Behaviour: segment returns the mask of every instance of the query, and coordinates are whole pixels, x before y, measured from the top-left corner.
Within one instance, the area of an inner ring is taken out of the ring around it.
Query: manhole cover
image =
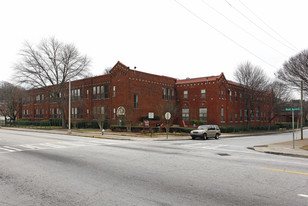
[[[224,153],[217,153],[218,155],[223,156],[232,156],[230,154]]]

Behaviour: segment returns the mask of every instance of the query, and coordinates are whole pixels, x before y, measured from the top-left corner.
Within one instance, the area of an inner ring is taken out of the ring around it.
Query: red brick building
[[[79,80],[71,82],[72,106],[72,122],[84,120],[90,121],[102,115],[110,121],[110,124],[119,124],[120,122],[138,124],[142,116],[147,116],[150,111],[162,119],[166,111],[173,110],[172,114],[175,118],[173,122],[182,126],[191,124],[191,120],[195,120],[209,124],[226,125],[240,125],[245,124],[245,120],[251,111],[245,110],[242,99],[243,97],[241,85],[227,80],[222,72],[219,76],[204,77],[191,79],[178,80],[174,78],[145,73],[132,69],[119,62],[111,69],[109,74]],[[24,99],[21,119],[40,120],[54,118],[60,118],[62,114],[59,110],[59,106],[50,99],[41,89],[28,90],[29,96]],[[267,124],[267,118],[270,113],[268,105],[260,105],[252,112],[255,114],[248,124],[259,125]],[[123,109],[125,110],[125,115],[120,116]],[[68,110],[67,103],[64,111]]]

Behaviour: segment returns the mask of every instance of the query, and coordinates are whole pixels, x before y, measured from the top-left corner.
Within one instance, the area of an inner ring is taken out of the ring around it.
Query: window
[[[96,90],[97,94],[96,100],[97,99],[99,99],[100,95],[100,86],[97,86]]]
[[[237,92],[236,91],[234,92],[235,98],[235,102],[239,101],[238,100]]]
[[[113,119],[117,118],[116,117],[116,109],[114,107],[113,112]]]
[[[138,94],[134,94],[134,108],[137,109],[138,107]]]
[[[254,109],[251,109],[251,120],[254,121],[255,119]]]
[[[86,110],[87,120],[89,117],[89,109]]]
[[[242,93],[240,93],[240,102],[242,102]]]
[[[238,114],[235,114],[235,122],[238,122]]]
[[[109,97],[109,92],[108,94],[109,88],[109,86],[108,85],[104,85],[104,89],[105,97],[103,98],[108,99]]]
[[[101,94],[100,99],[104,99],[104,86],[99,87],[101,88]]]
[[[93,87],[93,99],[96,99],[97,98],[96,93],[96,87]]]
[[[89,90],[87,89],[86,93],[87,97],[86,97],[88,100],[89,96]]]
[[[229,92],[230,101],[232,101],[232,91],[230,89]]]
[[[25,118],[29,118],[29,110],[23,110],[22,117]]]
[[[244,111],[244,117],[245,121],[248,121],[248,110],[246,108]]]
[[[206,98],[206,90],[205,89],[201,89],[201,98]]]
[[[256,120],[259,121],[260,121],[260,107],[257,107],[256,114]]]
[[[166,98],[166,88],[162,87],[162,99],[165,100]]]
[[[224,122],[225,121],[224,116],[224,108],[221,108],[221,121]]]
[[[243,119],[242,110],[240,110],[240,120],[242,123]]]
[[[39,103],[37,104],[43,103],[44,99],[44,94],[39,94],[37,95],[36,95],[35,99],[35,103]]]
[[[188,97],[188,91],[186,89],[183,93],[184,97],[184,99],[187,99]]]
[[[230,114],[230,122],[232,122],[233,121],[232,116],[232,114]]]
[[[207,108],[199,108],[199,120],[202,120],[207,121]]]
[[[171,100],[174,100],[175,93],[174,92],[174,88],[171,88]]]
[[[72,119],[82,119],[83,117],[83,108],[81,107],[73,107],[72,110]]]
[[[35,109],[34,112],[34,117],[37,118],[41,119],[44,118],[44,109]]]
[[[116,95],[116,86],[113,86],[113,97],[117,96]]]
[[[40,95],[36,95],[36,102],[40,102]]]
[[[104,108],[103,106],[99,106],[97,107],[93,107],[93,118],[99,120],[103,119],[104,117]],[[88,112],[88,110],[86,111]],[[87,114],[88,117],[88,113]]]
[[[183,108],[182,111],[182,120],[186,121],[189,120],[189,108]]]
[[[82,99],[82,89],[74,89],[71,91],[71,95],[72,101],[77,101]]]
[[[93,107],[93,117],[95,120],[96,116],[96,107]]]
[[[167,98],[168,100],[171,99],[170,88],[167,88]]]

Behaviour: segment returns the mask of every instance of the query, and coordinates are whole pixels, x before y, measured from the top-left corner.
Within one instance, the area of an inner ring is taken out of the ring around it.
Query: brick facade
[[[244,106],[242,100],[241,85],[227,80],[222,73],[218,76],[205,77],[199,78],[180,80],[174,78],[150,74],[131,69],[120,62],[119,62],[111,69],[109,74],[79,80],[71,82],[72,98],[72,122],[84,120],[90,121],[99,115],[104,114],[111,124],[128,123],[140,123],[140,118],[151,112],[163,119],[163,115],[170,108],[176,108],[174,123],[181,125],[189,125],[192,120],[202,121],[208,124],[227,125],[238,125],[245,124]],[[54,118],[60,118],[62,114],[59,111],[59,106],[50,99],[48,95],[43,93],[40,89],[27,90],[29,95],[23,102],[22,114],[19,118],[34,120],[40,120]],[[266,116],[270,113],[268,105],[263,105],[257,108],[255,118],[249,123],[255,125],[267,123]],[[125,116],[117,116],[118,109],[124,107],[125,111]],[[67,111],[68,103],[63,108]]]

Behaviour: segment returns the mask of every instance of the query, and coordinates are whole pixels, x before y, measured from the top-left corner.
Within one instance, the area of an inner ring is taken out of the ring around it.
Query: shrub
[[[50,123],[50,121],[48,120],[41,120],[43,121],[39,121],[39,125],[40,124],[39,126],[43,126],[46,127],[47,126],[51,126]]]
[[[49,119],[51,127],[52,126],[62,126],[62,119]]]
[[[92,120],[91,123],[91,128],[98,129],[99,127],[97,120]]]
[[[150,120],[159,121],[160,119],[161,118],[157,115],[154,116],[154,119],[149,119],[147,115],[143,115],[142,117],[141,115],[140,121],[143,122],[145,120]]]
[[[88,126],[88,122],[85,120],[83,120],[79,122],[76,122],[76,128],[80,129],[81,128],[87,128]]]

